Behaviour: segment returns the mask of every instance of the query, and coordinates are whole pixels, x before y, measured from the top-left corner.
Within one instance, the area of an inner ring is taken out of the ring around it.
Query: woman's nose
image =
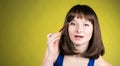
[[[77,33],[79,33],[83,32],[83,26],[82,25],[78,25],[76,29]]]

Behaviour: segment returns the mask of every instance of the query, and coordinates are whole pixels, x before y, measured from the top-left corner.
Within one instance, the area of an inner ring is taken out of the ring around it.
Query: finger
[[[59,44],[60,38],[57,38],[53,41],[55,41],[54,44],[57,45]]]
[[[59,37],[59,39],[61,34],[60,33],[56,33],[52,35],[50,35],[52,36],[48,38],[48,41],[52,41],[57,38]]]
[[[51,33],[47,35],[47,38],[51,37],[53,33]]]
[[[48,42],[48,45],[52,46],[55,45],[55,46],[58,45],[60,38],[61,37],[58,37]]]

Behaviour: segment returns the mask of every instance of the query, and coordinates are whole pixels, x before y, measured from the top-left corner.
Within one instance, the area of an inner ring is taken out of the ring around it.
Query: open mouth
[[[84,36],[76,35],[75,36],[76,39],[80,39],[84,38]]]
[[[75,35],[75,37],[78,37],[83,38],[83,36]]]

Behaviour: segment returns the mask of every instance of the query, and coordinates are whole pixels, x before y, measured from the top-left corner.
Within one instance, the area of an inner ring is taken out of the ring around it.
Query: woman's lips
[[[80,40],[85,37],[80,35],[75,35],[75,39],[78,40]]]

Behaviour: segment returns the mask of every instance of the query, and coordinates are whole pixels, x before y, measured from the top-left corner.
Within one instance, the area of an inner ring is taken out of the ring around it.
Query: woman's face
[[[93,26],[91,22],[87,20],[86,20],[83,18],[77,18],[77,17],[73,19],[69,24],[68,30],[69,36],[71,40],[75,45],[79,45],[88,44],[90,39],[91,39],[93,31]]]

